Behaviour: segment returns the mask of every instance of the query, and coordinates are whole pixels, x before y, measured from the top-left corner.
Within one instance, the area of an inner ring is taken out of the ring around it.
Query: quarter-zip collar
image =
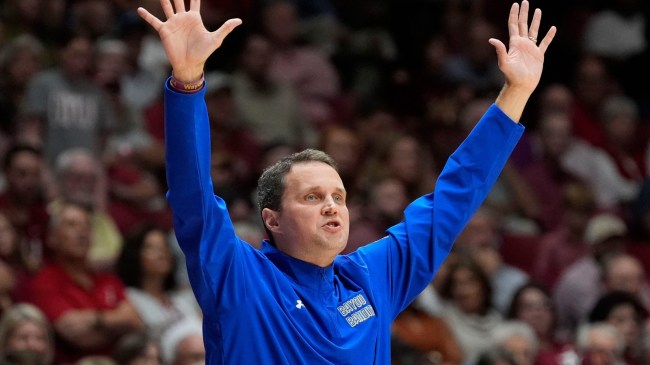
[[[306,287],[321,291],[332,290],[334,281],[334,271],[333,264],[323,268],[313,264],[294,258],[279,250],[268,242],[268,240],[263,240],[261,252],[280,270],[287,275],[294,281],[300,285]]]

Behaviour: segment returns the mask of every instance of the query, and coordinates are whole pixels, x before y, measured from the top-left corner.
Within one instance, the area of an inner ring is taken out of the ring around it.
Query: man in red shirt
[[[56,363],[70,363],[89,355],[108,355],[117,337],[127,332],[141,329],[143,324],[136,311],[125,298],[124,286],[117,277],[111,274],[96,274],[86,263],[91,241],[91,226],[89,212],[81,206],[71,203],[64,203],[57,215],[53,216],[48,242],[55,258],[41,270],[30,283],[30,296],[35,305],[41,308],[52,323],[56,334],[57,346]]]

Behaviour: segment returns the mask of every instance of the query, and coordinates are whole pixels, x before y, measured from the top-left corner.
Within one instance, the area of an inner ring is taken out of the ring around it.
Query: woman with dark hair
[[[514,295],[507,316],[508,319],[521,321],[527,323],[533,330],[538,339],[539,349],[536,364],[541,365],[558,365],[562,363],[563,354],[572,351],[572,347],[570,343],[560,341],[556,336],[556,315],[553,301],[547,289],[542,285],[535,283],[528,283],[519,288]]]
[[[178,287],[175,279],[176,263],[167,239],[169,232],[153,224],[146,224],[135,228],[127,237],[117,265],[117,273],[127,287],[127,296],[136,309],[146,325],[149,335],[156,339],[169,325],[178,320],[187,317],[200,317],[200,310],[191,290]]]
[[[605,322],[613,325],[619,332],[625,343],[624,354],[623,354],[625,362],[629,365],[634,365],[641,364],[638,360],[640,353],[640,341],[642,328],[645,321],[648,316],[646,309],[641,305],[637,297],[630,293],[619,291],[614,291],[603,295],[597,302],[588,316],[588,321],[592,323]]]
[[[440,295],[445,301],[443,306],[442,317],[446,320],[459,343],[465,358],[463,363],[474,363],[480,354],[493,346],[492,334],[497,327],[503,323],[503,319],[492,305],[492,290],[489,278],[475,262],[467,258],[454,263],[450,268],[445,280],[441,286]]]

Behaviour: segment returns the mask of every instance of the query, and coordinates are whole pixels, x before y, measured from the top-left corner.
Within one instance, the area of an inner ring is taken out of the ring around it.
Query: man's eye
[[[335,195],[334,198],[335,201],[340,202],[344,201],[343,197],[339,195]]]
[[[311,201],[317,200],[319,198],[314,194],[310,194],[306,196],[306,200]]]

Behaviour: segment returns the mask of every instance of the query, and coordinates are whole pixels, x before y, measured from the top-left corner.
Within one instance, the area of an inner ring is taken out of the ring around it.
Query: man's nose
[[[330,197],[325,200],[324,205],[322,210],[323,214],[328,215],[336,214],[338,212],[338,208],[335,202],[334,201],[333,197]]]

